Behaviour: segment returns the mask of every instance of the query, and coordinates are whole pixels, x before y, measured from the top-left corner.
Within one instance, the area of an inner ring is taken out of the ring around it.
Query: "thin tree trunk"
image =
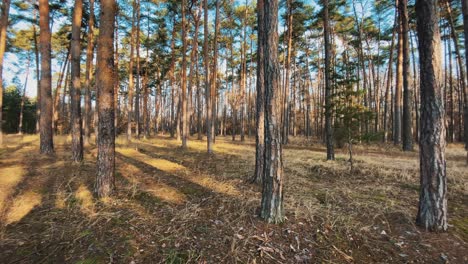
[[[445,1],[447,9],[448,18],[451,30],[451,36],[454,43],[455,51],[457,57],[457,61],[459,66],[460,80],[462,94],[466,95],[465,96],[465,104],[464,117],[463,122],[465,126],[465,138],[467,152],[468,150],[468,96],[467,94],[468,90],[465,77],[466,76],[464,67],[463,66],[461,53],[460,53],[458,37],[456,33],[450,5],[449,1]],[[466,16],[465,12],[468,7],[468,3],[466,3],[466,0],[462,0],[462,8],[463,12],[464,24],[467,14]],[[468,24],[465,32],[465,35],[468,35]],[[465,36],[465,45],[468,44]],[[468,151],[467,153],[467,164],[468,162]],[[467,58],[467,65],[468,63],[468,56]],[[460,118],[460,124],[462,121]]]
[[[87,145],[90,143],[91,125],[91,110],[92,106],[91,101],[91,85],[94,50],[94,0],[89,0],[89,14],[88,27],[87,42],[86,59],[85,82],[84,86],[85,90],[85,98],[84,105],[85,103],[84,126],[84,144]]]
[[[175,80],[174,76],[175,66],[175,44],[176,32],[176,28],[177,27],[173,26],[172,33],[171,46],[171,64],[170,68],[169,75],[171,90],[171,100],[170,127],[170,132],[171,138],[174,138],[175,132],[176,123],[175,118],[175,106],[176,108],[175,101]],[[174,14],[173,20],[173,24],[174,26],[175,25],[176,19]]]
[[[40,24],[40,40],[41,62],[41,78],[40,82],[41,98],[40,102],[41,106],[40,123],[40,152],[44,154],[51,154],[54,152],[52,123],[52,115],[51,76],[51,35],[49,25],[49,2],[46,0],[39,0]]]
[[[213,152],[212,147],[212,142],[211,123],[212,121],[210,116],[211,114],[211,107],[212,102],[211,97],[211,93],[209,76],[209,68],[208,45],[208,11],[209,13],[208,7],[207,0],[203,0],[204,2],[204,47],[203,47],[205,71],[205,79],[206,113],[207,147],[207,152],[211,154]]]
[[[187,47],[186,34],[185,9],[185,0],[182,0],[181,3],[182,17],[181,21],[182,25],[182,57],[181,74],[182,74],[181,78],[182,100],[182,148],[187,148],[188,129],[187,108],[187,95],[186,72],[186,51]]]
[[[26,98],[26,92],[27,84],[29,76],[30,64],[30,57],[28,53],[27,65],[26,67],[25,80],[21,97],[20,112],[18,127],[18,134],[22,135],[23,133],[23,124],[24,106]]]
[[[200,90],[198,80],[198,38],[199,24],[201,17],[201,12],[194,12],[196,13],[191,12],[194,22],[194,35],[191,43],[192,49],[190,56],[190,68],[189,83],[188,85],[191,90],[192,88],[194,79],[196,79],[196,94],[197,112],[196,110],[197,116],[197,127],[196,129],[198,133],[197,137],[199,141],[202,138],[201,133],[201,117],[200,112],[201,106],[201,102],[199,102],[200,98]],[[202,6],[202,2],[200,0],[200,6],[198,10],[201,10]],[[192,96],[190,96],[191,101]]]
[[[114,122],[115,136],[117,137],[119,133],[118,124],[119,116],[121,112],[120,113],[120,109],[119,96],[118,98],[120,88],[119,71],[119,40],[118,35],[119,37],[118,26],[118,11],[119,7],[117,2],[116,4],[115,23],[115,32],[114,37],[115,35],[115,42],[114,40],[115,45],[114,60],[114,67],[115,71],[114,78],[114,112],[115,110],[114,117]]]
[[[34,48],[35,54],[36,70],[37,88],[37,92],[36,113],[36,128],[35,132],[38,133],[40,132],[40,103],[41,99],[40,78],[40,61],[39,52],[38,35],[36,27],[37,21],[37,12],[35,7],[33,11],[34,20],[32,28],[33,28],[33,34]]]
[[[98,197],[105,197],[111,195],[115,187],[115,137],[114,116],[115,112],[114,105],[114,61],[113,37],[114,28],[116,7],[115,0],[101,0],[101,21],[99,30],[97,59],[98,67],[97,81],[98,103],[99,129],[97,143],[98,148],[97,167],[97,176],[95,184],[95,192]]]
[[[140,63],[140,0],[136,0],[136,6],[137,10],[136,17],[136,33],[135,40],[136,62],[136,70],[135,101],[134,112],[135,128],[135,135],[139,140],[140,136],[140,130],[141,126],[140,121],[140,90],[141,86]]]
[[[409,84],[410,72],[409,65],[410,67],[409,46],[409,31],[407,3],[408,0],[399,0],[400,16],[402,33],[402,49],[403,55],[402,57],[403,61],[402,65],[403,85],[403,110],[402,135],[403,151],[412,151],[413,149],[412,124],[413,123],[412,116],[412,95],[413,91],[411,86]]]
[[[4,0],[1,7],[0,28],[0,147],[3,143],[3,132],[2,127],[3,121],[2,117],[3,103],[3,74],[4,54],[6,49],[7,31],[9,15],[10,7],[10,0]]]
[[[327,160],[335,160],[334,147],[334,141],[332,121],[332,91],[330,75],[331,71],[330,55],[330,46],[329,19],[328,0],[323,0],[323,12],[324,10],[323,17],[324,39],[325,51],[325,107],[325,125],[326,133],[325,131],[326,138],[327,156]]]
[[[70,54],[70,48],[69,48],[63,62],[63,67],[58,79],[57,84],[55,91],[53,110],[53,129],[54,127],[56,134],[57,132],[58,127],[59,111],[60,97],[62,85],[63,80],[64,81],[66,85],[68,69]]]
[[[292,12],[292,0],[287,0],[287,48],[287,52],[285,64],[285,68],[284,85],[283,104],[282,109],[283,107],[282,134],[282,144],[288,144],[289,126],[288,127],[289,114],[288,116],[289,110],[289,104],[290,82],[290,71],[292,44],[293,17]]]
[[[131,141],[132,137],[132,123],[134,114],[133,110],[134,78],[133,74],[134,62],[134,49],[135,49],[134,45],[136,36],[135,37],[136,25],[135,26],[136,21],[137,5],[136,0],[134,0],[132,6],[133,6],[132,23],[130,41],[130,47],[129,70],[129,82],[128,87],[127,110],[127,141]]]
[[[82,0],[76,0],[73,12],[72,35],[71,46],[71,73],[72,83],[70,88],[71,104],[71,125],[72,143],[71,147],[72,153],[72,160],[75,162],[81,162],[83,158],[83,147],[81,107],[81,91],[80,68],[80,57],[81,53],[80,40],[80,36],[83,4]]]
[[[203,127],[202,124],[202,112],[203,114],[202,103],[201,88],[200,83],[198,63],[199,61],[198,53],[198,49],[197,48],[196,57],[196,77],[197,89],[196,93],[197,99],[197,126],[198,134],[197,138],[198,140],[202,140],[203,139],[202,132]]]
[[[403,73],[403,29],[401,21],[401,14],[399,11],[398,20],[398,31],[397,54],[396,79],[395,95],[394,102],[394,107],[393,140],[395,145],[399,145],[401,142],[402,131],[401,129],[402,121],[401,123],[402,112],[401,99],[402,95]]]
[[[264,24],[264,0],[257,0],[257,19],[258,33],[257,56],[257,69],[256,92],[256,146],[255,167],[255,171],[251,182],[259,183],[263,181],[264,159],[265,144],[264,139],[265,128],[264,115],[264,97],[265,93],[264,84],[264,44],[265,38],[264,33],[265,29],[263,28]]]
[[[390,48],[390,50],[388,68],[388,74],[386,87],[385,96],[383,122],[383,128],[384,132],[383,141],[385,144],[388,140],[389,120],[391,120],[389,116],[388,117],[389,104],[391,104],[390,99],[391,101],[391,90],[392,90],[391,86],[393,78],[393,53],[394,49],[395,39],[396,30],[398,26],[397,17],[397,12],[395,12],[394,23]],[[391,108],[390,106],[390,110],[392,110]]]
[[[211,122],[210,127],[212,138],[212,142],[215,143],[216,136],[217,114],[217,92],[218,88],[217,75],[218,69],[217,65],[218,61],[218,39],[220,23],[219,24],[220,1],[216,0],[215,26],[215,33],[213,43],[213,70],[211,74],[212,78],[210,85],[211,85],[211,94],[212,98],[211,107]]]
[[[466,158],[467,165],[468,163],[468,87],[466,84],[463,88],[464,100],[464,116],[463,120],[464,126],[464,131],[465,149],[467,152]],[[465,45],[465,51],[467,51],[468,49],[468,0],[462,0],[463,20],[464,25]],[[465,65],[467,68],[467,74],[468,72],[468,56],[465,56],[466,62],[465,60]]]
[[[452,46],[450,40],[447,40],[448,48],[448,70],[449,74],[448,78],[449,86],[449,98],[446,103],[445,107],[450,117],[450,120],[448,124],[448,129],[447,138],[448,142],[453,143],[454,139],[454,102],[453,89],[454,91],[453,84],[453,77],[452,66],[453,68],[452,60],[453,56],[452,55]]]
[[[410,33],[410,42],[411,52],[413,63],[413,88],[414,92],[413,94],[414,102],[413,100],[414,105],[415,117],[416,124],[415,131],[415,138],[416,142],[419,142],[419,134],[420,130],[419,129],[420,125],[419,124],[420,120],[419,115],[419,111],[417,82],[417,76],[416,63],[415,54],[413,46],[413,39]]]

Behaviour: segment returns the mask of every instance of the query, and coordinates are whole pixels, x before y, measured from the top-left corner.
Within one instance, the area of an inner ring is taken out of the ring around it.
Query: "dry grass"
[[[70,164],[69,137],[56,137],[57,153],[51,157],[41,157],[38,153],[36,136],[6,136],[7,146],[0,149],[0,197],[1,219],[0,262],[40,263],[44,262],[65,263],[162,263],[235,263],[374,263],[439,262],[446,258],[453,263],[466,263],[468,246],[468,175],[464,159],[466,154],[460,145],[451,145],[447,148],[449,191],[449,232],[442,234],[427,233],[413,225],[417,208],[418,188],[418,152],[403,153],[392,146],[361,145],[356,147],[356,169],[350,172],[345,151],[337,153],[337,161],[325,161],[324,148],[319,144],[298,138],[285,147],[285,205],[287,220],[283,225],[267,225],[257,218],[257,212],[260,201],[260,187],[246,183],[254,168],[254,141],[232,142],[227,138],[218,137],[214,149],[215,155],[206,155],[206,142],[190,140],[188,150],[182,150],[176,140],[160,137],[126,143],[124,138],[117,138],[117,192],[113,198],[102,201],[92,196],[95,168],[96,148],[88,147],[83,164]]]

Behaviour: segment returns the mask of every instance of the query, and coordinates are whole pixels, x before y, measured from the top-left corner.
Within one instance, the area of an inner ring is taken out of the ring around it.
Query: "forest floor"
[[[285,171],[285,207],[287,220],[281,225],[266,224],[257,217],[261,188],[247,182],[254,172],[254,140],[232,142],[229,137],[217,137],[213,156],[206,155],[206,142],[190,140],[188,150],[181,150],[177,141],[164,136],[125,144],[123,138],[117,139],[116,178],[117,190],[114,197],[104,200],[96,200],[92,194],[95,173],[96,147],[86,147],[85,159],[82,164],[70,163],[70,137],[55,137],[56,155],[49,157],[38,155],[38,136],[7,135],[4,139],[6,143],[0,150],[0,263],[274,263],[468,263],[468,170],[465,164],[466,154],[461,145],[451,145],[447,148],[449,224],[447,233],[427,233],[413,224],[417,209],[419,178],[418,152],[405,153],[390,145],[363,145],[355,148],[355,171],[350,173],[346,152],[339,150],[336,161],[326,162],[323,145],[296,138],[284,149]]]

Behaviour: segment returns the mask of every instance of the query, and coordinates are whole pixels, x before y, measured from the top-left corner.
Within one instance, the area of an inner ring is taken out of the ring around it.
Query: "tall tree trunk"
[[[254,109],[253,108],[253,98],[251,94],[252,92],[252,75],[253,69],[252,71],[253,65],[253,38],[251,38],[250,45],[250,66],[248,69],[248,88],[247,86],[248,94],[248,112],[247,110],[248,116],[248,124],[247,122],[248,135],[249,139],[252,135],[252,122]]]
[[[115,23],[115,35],[114,33],[115,38],[114,42],[115,47],[114,58],[114,67],[115,71],[114,78],[114,112],[115,110],[114,116],[114,120],[115,136],[117,137],[119,133],[118,124],[119,117],[120,113],[120,109],[119,96],[118,98],[120,88],[119,71],[119,40],[118,35],[119,37],[118,28],[118,11],[119,7],[117,2],[116,4]]]
[[[4,55],[6,47],[7,33],[8,22],[10,6],[10,0],[4,0],[1,7],[0,28],[0,147],[3,143],[3,132],[2,127],[3,121],[2,117],[3,101],[3,73]]]
[[[132,137],[132,122],[134,118],[133,106],[134,94],[134,77],[133,73],[134,63],[134,51],[135,47],[134,46],[136,36],[136,22],[137,4],[136,0],[134,0],[132,6],[133,6],[132,23],[130,41],[130,47],[129,70],[129,82],[128,87],[127,110],[127,141],[131,141]]]
[[[70,62],[67,62],[67,67],[65,71],[64,86],[63,94],[61,98],[60,113],[60,117],[57,113],[57,124],[59,120],[63,122],[60,123],[62,123],[58,132],[61,135],[64,129],[65,128],[63,124],[66,119],[68,113],[66,101],[67,94],[69,95],[70,75]]]
[[[171,43],[171,64],[169,72],[169,76],[171,89],[171,102],[170,125],[170,132],[171,138],[174,138],[176,125],[175,116],[175,106],[176,108],[175,97],[176,87],[174,75],[176,59],[175,56],[175,48],[176,28],[175,26],[176,18],[174,14],[173,21],[173,25]]]
[[[415,138],[416,142],[419,142],[419,134],[420,130],[419,129],[420,125],[419,124],[420,120],[419,115],[419,110],[420,112],[419,106],[417,83],[417,76],[416,63],[415,54],[413,46],[413,39],[410,33],[410,42],[411,52],[413,63],[413,89],[414,91],[413,96],[414,100],[413,102],[414,106],[416,126],[415,127]]]
[[[63,62],[61,72],[60,72],[55,91],[55,95],[53,99],[54,100],[53,107],[53,129],[55,129],[56,134],[58,130],[59,108],[60,100],[61,96],[62,82],[66,82],[68,70],[69,61],[70,57],[70,48],[69,48]]]
[[[186,48],[187,50],[186,32],[185,5],[185,0],[182,0],[181,3],[182,17],[181,21],[182,25],[182,56],[181,75],[182,103],[182,148],[187,148],[188,129],[187,104],[187,95],[186,72]]]
[[[91,86],[92,72],[94,52],[94,0],[89,0],[89,16],[88,25],[87,42],[86,59],[85,82],[84,86],[85,90],[85,98],[84,105],[85,103],[84,126],[84,144],[87,145],[90,143],[91,125],[91,110],[92,106],[91,101]]]
[[[97,81],[98,103],[98,115],[99,122],[98,127],[99,131],[97,137],[98,154],[97,161],[97,176],[95,184],[95,192],[98,197],[105,197],[111,195],[115,187],[115,137],[114,116],[115,112],[114,105],[114,60],[113,38],[116,7],[115,0],[101,0],[101,21],[99,30],[97,60],[98,67]]]
[[[327,153],[327,160],[335,160],[334,147],[334,139],[332,121],[332,91],[330,75],[331,71],[330,55],[330,46],[329,19],[328,0],[323,0],[323,22],[324,34],[325,56],[325,113],[325,129]]]
[[[49,25],[49,2],[46,0],[39,0],[40,26],[40,40],[41,62],[41,75],[40,86],[41,98],[40,102],[41,106],[40,123],[40,152],[44,154],[50,154],[54,152],[52,122],[52,107],[51,84],[51,35]]]
[[[27,84],[29,76],[30,64],[30,55],[28,54],[26,70],[25,76],[25,80],[21,97],[20,112],[19,120],[18,125],[18,134],[22,135],[23,133],[23,122],[24,110],[24,106],[26,98],[26,92]],[[1,124],[1,120],[0,122]]]
[[[287,0],[287,50],[285,65],[284,87],[283,98],[283,104],[282,108],[283,112],[282,129],[282,144],[288,144],[289,127],[288,123],[289,117],[288,112],[289,114],[289,104],[290,82],[290,71],[292,44],[293,17],[292,12],[292,4],[293,0]]]
[[[242,31],[242,42],[240,45],[241,51],[241,55],[240,78],[240,132],[241,141],[245,141],[245,125],[246,91],[245,79],[246,57],[246,32],[247,6],[246,4],[244,16],[241,23]]]
[[[33,32],[33,37],[36,67],[36,80],[37,86],[36,85],[37,90],[36,111],[36,124],[35,133],[39,133],[40,119],[40,93],[41,95],[40,88],[40,61],[39,52],[38,35],[36,26],[38,21],[37,20],[37,12],[35,7],[33,11],[34,21],[32,26]]]
[[[459,65],[460,83],[461,87],[460,91],[463,92],[459,95],[465,94],[465,111],[466,109],[465,116],[463,122],[465,125],[465,141],[467,144],[467,151],[468,149],[468,139],[466,139],[468,136],[468,131],[467,133],[468,127],[468,97],[466,94],[468,90],[467,88],[465,76],[466,76],[462,61],[462,58],[458,44],[459,46],[458,36],[457,36],[450,5],[449,1],[445,1],[445,3],[447,10],[448,21],[450,25],[451,37],[453,41],[458,65]],[[462,9],[464,14],[463,16],[465,22],[465,12],[468,7],[466,1],[462,0]],[[468,152],[467,154],[467,164],[468,162]],[[460,118],[460,124],[462,121]],[[468,31],[468,27],[466,30]]]
[[[402,108],[401,103],[402,92],[403,72],[403,29],[401,21],[401,15],[399,11],[398,20],[398,31],[397,54],[396,79],[395,95],[394,102],[394,107],[393,140],[395,145],[399,145],[401,142],[401,134],[402,136],[401,127]]]
[[[212,104],[211,95],[209,68],[208,45],[208,11],[209,13],[208,7],[207,0],[203,0],[204,2],[204,45],[203,47],[205,71],[205,79],[206,113],[206,119],[207,141],[207,153],[213,153],[212,146],[212,142],[211,123],[212,121],[210,116],[212,109],[211,110]]]
[[[467,157],[466,161],[468,165],[468,87],[466,84],[463,88],[464,100],[464,116],[463,120],[464,126],[464,133],[465,149],[467,152]],[[464,25],[465,45],[465,51],[467,51],[468,49],[468,0],[462,0],[463,20]],[[467,68],[467,74],[468,72],[468,56],[465,56],[466,62],[465,60],[465,65]]]
[[[70,88],[71,100],[71,123],[72,144],[71,148],[72,152],[72,160],[75,162],[81,162],[83,158],[83,144],[82,129],[81,106],[81,91],[80,68],[80,53],[81,55],[80,36],[83,4],[82,0],[76,0],[73,12],[72,34],[71,45],[71,73],[72,83]]]
[[[264,43],[265,39],[264,19],[264,0],[257,0],[257,19],[258,33],[257,56],[257,66],[256,95],[256,144],[255,167],[255,171],[251,182],[259,183],[263,181],[264,159],[265,144],[264,139],[265,128],[264,115],[264,98],[265,94],[264,81]]]
[[[391,88],[393,77],[393,55],[395,39],[395,36],[398,25],[397,16],[397,12],[395,12],[394,23],[390,48],[390,50],[388,68],[388,73],[386,87],[384,103],[383,127],[384,132],[383,141],[385,144],[388,140],[389,120],[391,120],[390,116],[388,114],[390,109],[392,108],[388,106],[393,104],[390,102],[392,86]]]
[[[140,130],[141,126],[140,121],[140,90],[141,86],[140,63],[140,16],[141,18],[140,11],[140,0],[136,0],[136,6],[137,10],[136,17],[136,31],[135,40],[136,62],[136,70],[135,101],[134,111],[135,129],[135,135],[139,140],[140,136]]]
[[[445,231],[447,228],[447,187],[446,168],[445,149],[446,145],[445,140],[444,109],[443,105],[441,88],[439,84],[441,76],[441,55],[438,6],[438,0],[416,0],[417,27],[419,44],[420,63],[421,111],[420,164],[420,186],[419,209],[417,214],[416,223],[427,230],[436,231]]]
[[[448,113],[450,117],[450,120],[448,124],[448,129],[447,138],[448,142],[449,142],[453,143],[454,139],[454,102],[453,89],[454,91],[453,84],[453,77],[452,66],[453,68],[452,60],[453,56],[452,55],[452,46],[450,41],[448,38],[447,42],[448,46],[448,70],[449,74],[448,78],[449,84],[449,91],[448,89],[449,94],[449,98],[446,102],[445,108]]]
[[[149,53],[149,47],[150,46],[146,45],[146,55],[144,69],[144,73],[142,85],[143,85],[143,117],[144,135],[144,139],[148,139],[150,135],[150,121],[151,113],[148,104],[152,104],[149,100],[150,93],[149,88],[149,78],[148,74],[149,58],[150,60]],[[147,38],[149,38],[151,34],[150,29],[150,11],[148,8],[147,15]],[[156,99],[157,98],[156,91],[156,89],[154,95]],[[156,100],[155,98],[155,102],[154,106],[156,109]]]
[[[199,67],[198,69],[199,61],[198,50],[197,48],[196,57],[196,66],[195,64],[196,70],[196,81],[197,89],[196,93],[197,101],[197,130],[198,134],[197,138],[198,140],[202,140],[203,139],[202,132],[203,128],[202,123],[202,116],[203,112],[202,105],[202,99],[199,72]]]
[[[201,141],[201,117],[200,113],[201,107],[201,102],[199,102],[200,98],[200,92],[198,80],[198,38],[199,24],[201,17],[201,12],[191,12],[194,22],[194,35],[191,43],[192,49],[190,56],[190,68],[189,83],[188,85],[191,90],[194,80],[196,80],[196,94],[197,112],[196,110],[197,118],[197,122],[196,129],[198,133],[197,138]],[[201,10],[202,6],[202,2],[200,0],[200,6],[198,10]],[[190,95],[190,99],[192,98]]]
[[[212,138],[212,142],[215,143],[216,136],[217,114],[217,93],[218,87],[217,76],[218,68],[217,70],[218,56],[218,38],[220,23],[219,24],[220,1],[216,0],[215,26],[215,33],[213,43],[213,69],[211,74],[212,78],[210,85],[211,85],[211,93],[212,99],[211,106],[211,122],[210,127]]]
[[[264,6],[263,27],[260,29],[264,31],[265,38],[263,44],[265,53],[263,62],[265,95],[265,144],[264,167],[263,185],[260,217],[270,223],[279,223],[284,221],[283,196],[283,163],[280,124],[277,104],[279,99],[278,94],[280,87],[280,71],[277,53],[278,53],[278,0],[264,0]]]
[[[413,150],[412,123],[412,96],[413,90],[409,84],[410,72],[409,68],[410,64],[409,49],[409,31],[407,3],[408,0],[399,0],[399,7],[402,33],[402,43],[403,61],[402,65],[403,85],[403,110],[402,135],[403,151],[409,151]]]

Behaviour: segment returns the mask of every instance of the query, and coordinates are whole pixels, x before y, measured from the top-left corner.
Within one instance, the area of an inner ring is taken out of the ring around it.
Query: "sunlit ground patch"
[[[122,176],[128,180],[131,185],[130,187],[133,191],[133,195],[140,189],[148,193],[157,198],[167,202],[178,204],[182,203],[186,200],[186,196],[177,189],[170,186],[166,184],[160,182],[156,182],[155,183],[156,179],[151,177],[146,176],[142,170],[135,166],[131,164],[125,164],[125,168],[121,172]]]
[[[65,192],[61,191],[58,191],[55,195],[55,207],[59,209],[64,209],[66,206],[66,199]]]
[[[10,167],[4,168],[0,168],[0,211],[3,211],[3,208],[6,202],[5,199],[13,192],[16,185],[20,182],[24,175],[25,171],[23,167],[19,166],[12,166]]]
[[[95,213],[95,205],[93,200],[93,196],[91,192],[86,186],[82,185],[81,184],[75,192],[75,196],[78,201],[79,201],[79,205],[82,212],[88,215],[91,215]]]
[[[201,175],[199,176],[193,176],[189,178],[189,180],[195,183],[208,189],[210,189],[218,193],[220,193],[235,196],[240,195],[239,191],[231,184],[227,182],[224,182],[216,180],[210,176]]]
[[[42,199],[41,195],[33,191],[28,191],[14,198],[14,200],[8,211],[6,219],[6,224],[11,224],[11,223],[19,221],[24,217],[35,207],[41,204]]]
[[[165,159],[153,158],[138,151],[134,149],[126,148],[120,148],[116,151],[121,154],[127,157],[132,158],[151,166],[157,169],[165,172],[169,172],[169,173],[181,170],[185,170],[186,168],[182,165],[169,161]]]
[[[185,166],[163,159],[153,158],[138,151],[133,149],[127,148],[119,148],[118,152],[127,157],[137,160],[153,167],[157,169],[165,172],[174,173],[180,177],[183,177],[190,181],[208,189],[210,189],[216,192],[231,195],[238,195],[239,193],[236,188],[229,183],[216,180],[212,176],[197,174],[199,175],[195,175],[189,170]]]
[[[143,186],[142,186],[145,191],[160,199],[171,203],[180,204],[187,200],[185,195],[179,191],[177,189],[162,183],[150,183]]]

